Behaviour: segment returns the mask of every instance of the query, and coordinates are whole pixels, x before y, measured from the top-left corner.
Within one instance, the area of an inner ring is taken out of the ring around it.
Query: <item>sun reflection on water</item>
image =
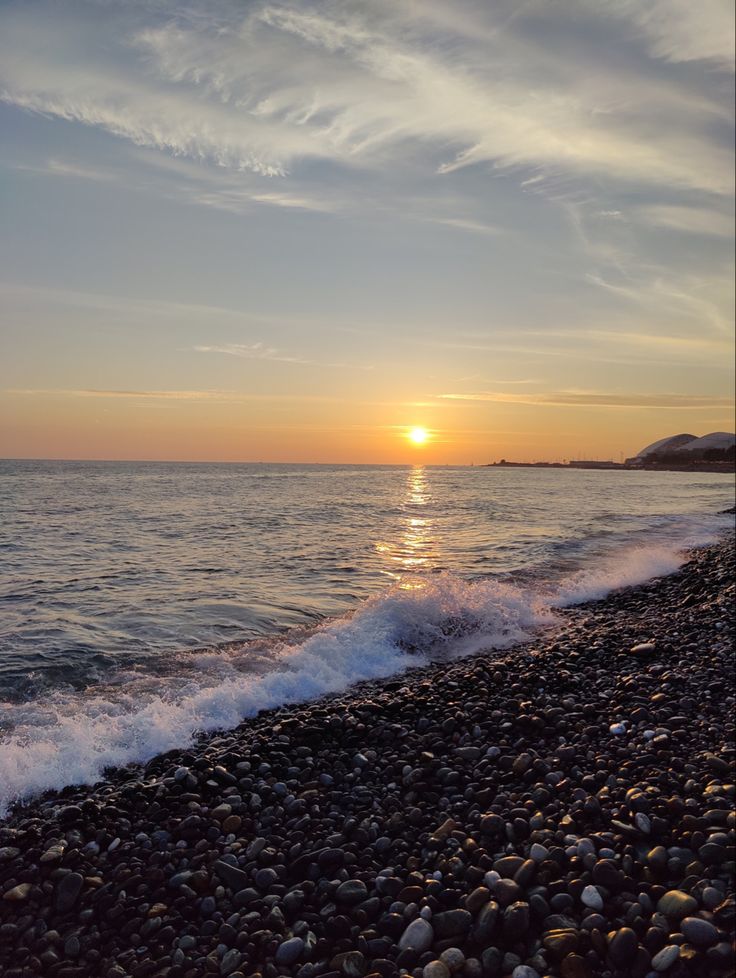
[[[395,542],[378,542],[375,549],[389,564],[386,574],[399,582],[400,587],[406,589],[417,589],[425,586],[422,575],[433,571],[437,566],[439,557],[434,522],[428,510],[432,497],[425,467],[416,465],[408,474],[404,499],[401,504],[401,534]]]

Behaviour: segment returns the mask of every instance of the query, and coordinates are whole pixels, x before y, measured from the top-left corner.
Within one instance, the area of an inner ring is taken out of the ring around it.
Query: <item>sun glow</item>
[[[427,429],[423,427],[413,427],[408,431],[407,436],[412,443],[416,445],[423,445],[429,440],[429,433]]]

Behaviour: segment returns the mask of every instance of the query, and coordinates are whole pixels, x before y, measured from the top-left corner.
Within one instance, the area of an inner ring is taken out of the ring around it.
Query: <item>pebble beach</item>
[[[735,788],[733,630],[735,542],[732,538],[693,553],[680,572],[561,613],[559,625],[523,647],[413,669],[398,677],[357,685],[343,695],[269,712],[138,767],[116,770],[94,787],[73,787],[18,808],[0,826],[0,973],[6,978],[198,978],[202,976],[285,978],[544,978],[733,975]]]

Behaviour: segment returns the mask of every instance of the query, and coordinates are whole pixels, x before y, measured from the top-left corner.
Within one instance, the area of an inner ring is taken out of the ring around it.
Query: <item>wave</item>
[[[635,546],[628,547],[606,558],[599,564],[583,568],[566,577],[556,588],[552,603],[554,607],[568,607],[602,598],[613,591],[641,584],[649,580],[673,573],[683,564],[685,558],[681,549],[672,545],[659,545]]]
[[[551,606],[561,608],[601,599],[613,591],[642,584],[652,579],[672,574],[682,566],[690,550],[714,543],[728,526],[721,516],[709,516],[702,519],[693,518],[673,524],[672,517],[663,517],[660,529],[652,529],[653,519],[649,528],[636,539],[623,541],[584,565],[558,582],[550,601]]]
[[[555,620],[550,609],[512,585],[496,582],[467,583],[448,575],[438,577],[425,586],[400,587],[366,601],[352,616],[323,625],[298,644],[273,644],[266,671],[256,674],[239,671],[244,649],[229,655],[211,653],[198,656],[196,678],[190,674],[161,677],[121,676],[115,687],[81,693],[58,691],[42,701],[7,707],[3,720],[13,726],[0,751],[0,816],[6,815],[10,805],[56,787],[100,781],[106,768],[141,763],[166,750],[190,745],[198,734],[231,728],[259,711],[342,691],[355,682],[386,677],[440,656],[473,653],[482,649],[507,649],[529,638],[536,629]]]
[[[60,689],[35,701],[0,705],[0,728],[8,731],[0,743],[0,817],[4,817],[13,803],[71,784],[95,783],[108,768],[143,763],[162,752],[191,745],[198,734],[230,729],[261,711],[340,692],[356,682],[387,677],[432,660],[510,648],[531,639],[539,629],[557,622],[556,610],[603,597],[611,592],[677,571],[685,559],[685,549],[714,542],[725,523],[709,521],[667,541],[651,537],[598,554],[580,568],[553,581],[517,583],[488,580],[469,582],[448,574],[406,582],[365,601],[352,615],[280,638],[155,658],[156,672],[143,665],[119,671],[114,680],[82,691]]]

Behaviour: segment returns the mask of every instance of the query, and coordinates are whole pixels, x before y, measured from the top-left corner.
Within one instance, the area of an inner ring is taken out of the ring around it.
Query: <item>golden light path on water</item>
[[[375,548],[389,564],[386,573],[404,589],[416,589],[424,587],[425,583],[420,576],[433,570],[437,565],[439,555],[434,523],[427,510],[432,498],[425,466],[416,466],[410,470],[407,479],[405,496],[402,505],[402,534],[396,543],[378,542]]]

